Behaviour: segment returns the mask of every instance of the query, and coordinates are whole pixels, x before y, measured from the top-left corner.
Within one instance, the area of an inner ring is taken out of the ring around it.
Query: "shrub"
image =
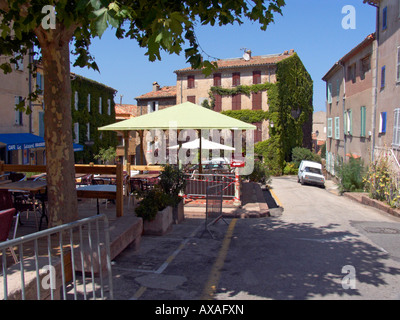
[[[364,181],[365,169],[363,163],[361,159],[350,158],[348,162],[337,161],[335,165],[335,171],[339,179],[339,192],[352,192],[363,191],[364,185]]]
[[[178,166],[168,164],[164,166],[164,170],[161,172],[159,185],[164,192],[165,193],[170,196],[175,206],[180,202],[181,198],[179,195],[185,189],[186,183],[184,172],[178,168]]]
[[[284,175],[296,175],[298,172],[298,167],[294,164],[296,163],[290,162],[288,163],[286,163],[286,165],[284,169]]]
[[[314,154],[313,152],[306,148],[298,147],[296,147],[292,149],[292,161],[295,165],[298,168],[302,160],[306,160],[313,161],[320,163],[321,163],[321,158],[318,154]]]
[[[370,197],[374,199],[382,201],[386,201],[391,207],[396,208],[400,207],[400,192],[396,186],[395,175],[390,168],[389,162],[387,156],[384,156],[376,161],[370,165],[369,169],[364,179],[365,187],[365,191],[368,192]]]
[[[139,217],[141,217],[145,220],[150,221],[154,220],[157,213],[162,210],[166,208],[167,206],[172,205],[172,201],[170,196],[159,189],[155,187],[155,189],[149,191],[142,200],[139,205],[135,210],[135,214]]]
[[[260,161],[256,160],[254,163],[254,167],[253,172],[249,175],[247,177],[250,181],[257,182],[264,184],[266,184],[270,183],[271,179],[270,177],[269,170],[266,164]]]

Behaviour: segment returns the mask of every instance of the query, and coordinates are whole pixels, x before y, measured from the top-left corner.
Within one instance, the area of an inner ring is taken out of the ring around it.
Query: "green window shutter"
[[[335,139],[339,140],[340,138],[340,119],[339,117],[335,117]]]
[[[328,87],[327,98],[328,103],[332,103],[332,83],[328,83]]]
[[[330,139],[332,136],[332,118],[328,118],[328,123],[327,121],[328,126],[327,135]]]
[[[361,137],[365,137],[366,135],[366,107],[364,106],[362,107],[361,108],[361,130],[360,135]]]
[[[353,135],[353,130],[352,132],[353,128],[352,114],[352,110],[350,109],[348,110],[349,124],[349,134],[352,135]]]

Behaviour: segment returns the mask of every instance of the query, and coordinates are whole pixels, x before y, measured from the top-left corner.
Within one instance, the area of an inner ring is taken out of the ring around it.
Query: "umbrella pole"
[[[202,142],[201,131],[199,128],[198,132],[199,136],[199,150],[200,154],[199,159],[199,174],[202,174]]]

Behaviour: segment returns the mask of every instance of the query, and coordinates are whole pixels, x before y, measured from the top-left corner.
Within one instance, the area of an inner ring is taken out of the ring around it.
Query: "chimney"
[[[160,90],[160,86],[157,82],[153,82],[153,92],[159,91]]]
[[[292,54],[294,53],[294,49],[290,49],[289,53]]]
[[[288,52],[287,50],[283,52],[283,55],[288,55],[289,54],[289,50]]]
[[[249,56],[250,60],[251,58],[252,51],[250,50],[246,50],[246,52]]]

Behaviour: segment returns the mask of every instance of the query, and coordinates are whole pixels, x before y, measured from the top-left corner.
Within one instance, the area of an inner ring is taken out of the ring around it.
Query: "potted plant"
[[[155,188],[147,193],[141,201],[139,205],[135,210],[135,214],[143,219],[143,233],[151,235],[162,235],[169,231],[172,225],[172,205],[171,198],[159,188]]]
[[[162,172],[159,178],[160,178],[159,185],[164,192],[168,195],[171,201],[173,209],[173,220],[176,225],[184,220],[184,204],[183,197],[181,196],[186,186],[186,181],[185,176],[183,171],[176,166],[167,164]]]

